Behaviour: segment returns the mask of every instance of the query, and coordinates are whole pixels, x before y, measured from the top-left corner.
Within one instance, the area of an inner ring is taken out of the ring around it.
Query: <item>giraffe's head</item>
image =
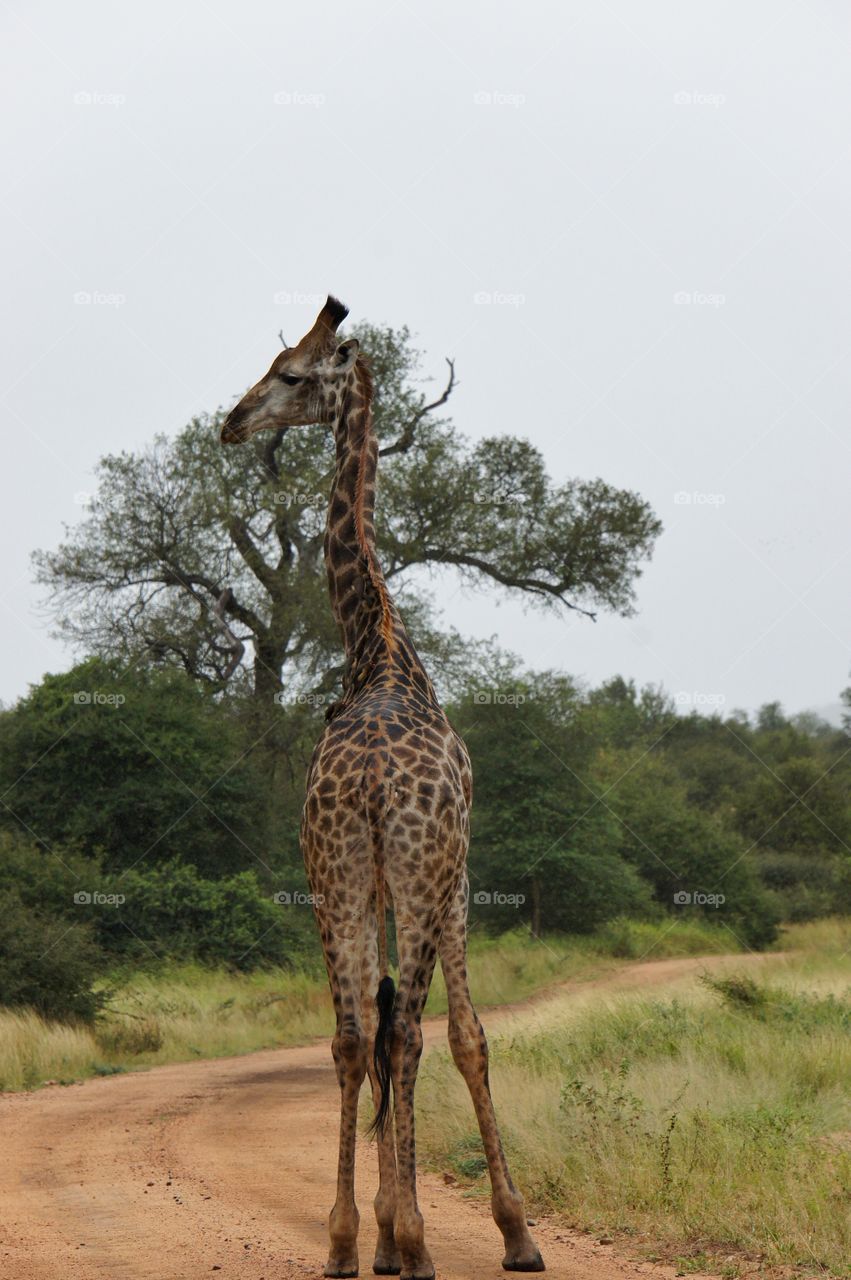
[[[333,422],[339,398],[337,394],[359,355],[357,339],[338,339],[336,330],[348,313],[348,309],[334,297],[329,296],[313,326],[297,345],[278,354],[267,373],[249,390],[227,416],[221,430],[221,443],[242,443],[258,431]]]

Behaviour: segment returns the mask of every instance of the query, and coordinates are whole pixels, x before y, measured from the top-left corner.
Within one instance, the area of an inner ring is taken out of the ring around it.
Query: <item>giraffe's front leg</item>
[[[366,1071],[366,1036],[356,1016],[347,1016],[340,1020],[332,1045],[332,1049],[341,1091],[341,1111],[337,1195],[329,1220],[330,1246],[329,1259],[323,1272],[326,1277],[357,1277],[359,1267],[357,1245],[359,1218],[354,1196],[355,1151],[358,1099]]]

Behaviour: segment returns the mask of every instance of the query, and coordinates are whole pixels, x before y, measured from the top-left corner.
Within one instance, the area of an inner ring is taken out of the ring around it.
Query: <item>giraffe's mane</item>
[[[364,417],[363,438],[358,463],[355,492],[354,515],[357,541],[366,561],[370,581],[378,594],[381,610],[381,632],[389,648],[393,647],[393,629],[390,597],[383,575],[380,570],[372,547],[367,538],[364,523],[364,505],[365,475],[367,458],[369,421],[372,405],[374,385],[370,367],[365,357],[359,355],[356,364],[356,373],[359,377]]]

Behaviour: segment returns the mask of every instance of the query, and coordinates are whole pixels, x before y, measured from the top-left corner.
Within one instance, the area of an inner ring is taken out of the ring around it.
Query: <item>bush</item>
[[[316,947],[312,914],[307,910],[280,906],[262,889],[252,871],[217,880],[207,880],[191,865],[171,862],[143,871],[127,871],[114,883],[125,899],[117,910],[99,913],[97,927],[102,946],[113,954],[135,960],[151,956],[181,959],[194,958],[206,964],[222,964],[232,969],[248,970],[265,965],[294,966]]]
[[[52,853],[10,832],[0,832],[0,884],[4,885],[0,898],[0,1004],[12,1007],[29,1006],[47,1017],[60,1020],[91,1019],[102,1002],[92,987],[105,962],[85,907],[74,900],[75,893],[90,879],[91,864],[68,851]]]
[[[11,1007],[28,1006],[45,1017],[61,1021],[93,1019],[101,1004],[101,997],[92,989],[104,959],[92,937],[91,927],[83,924],[69,924],[61,917],[37,911],[25,905],[14,889],[0,893],[0,1004]]]
[[[834,1029],[847,1034],[851,1029],[851,1000],[836,997],[832,992],[823,997],[813,993],[788,991],[782,988],[771,988],[758,983],[748,975],[733,974],[717,979],[705,974],[700,981],[720,997],[727,1007],[771,1023],[787,1023],[802,1031],[813,1031],[819,1029]]]
[[[133,671],[94,657],[61,675],[48,675],[0,719],[0,787],[7,799],[2,821],[20,831],[36,830],[43,839],[97,857],[108,870],[133,867],[140,861],[189,861],[208,876],[225,875],[253,864],[252,850],[268,847],[267,817],[255,757],[245,747],[244,731],[234,711],[179,674],[167,671]]]

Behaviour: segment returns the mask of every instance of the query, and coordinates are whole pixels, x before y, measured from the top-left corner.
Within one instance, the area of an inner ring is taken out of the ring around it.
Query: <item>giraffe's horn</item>
[[[339,326],[349,313],[349,309],[342,302],[332,295],[328,295],[326,302],[316,321],[335,332]]]
[[[315,347],[331,349],[333,345],[337,328],[348,314],[348,308],[333,296],[329,295],[313,326],[301,341],[308,348]]]

